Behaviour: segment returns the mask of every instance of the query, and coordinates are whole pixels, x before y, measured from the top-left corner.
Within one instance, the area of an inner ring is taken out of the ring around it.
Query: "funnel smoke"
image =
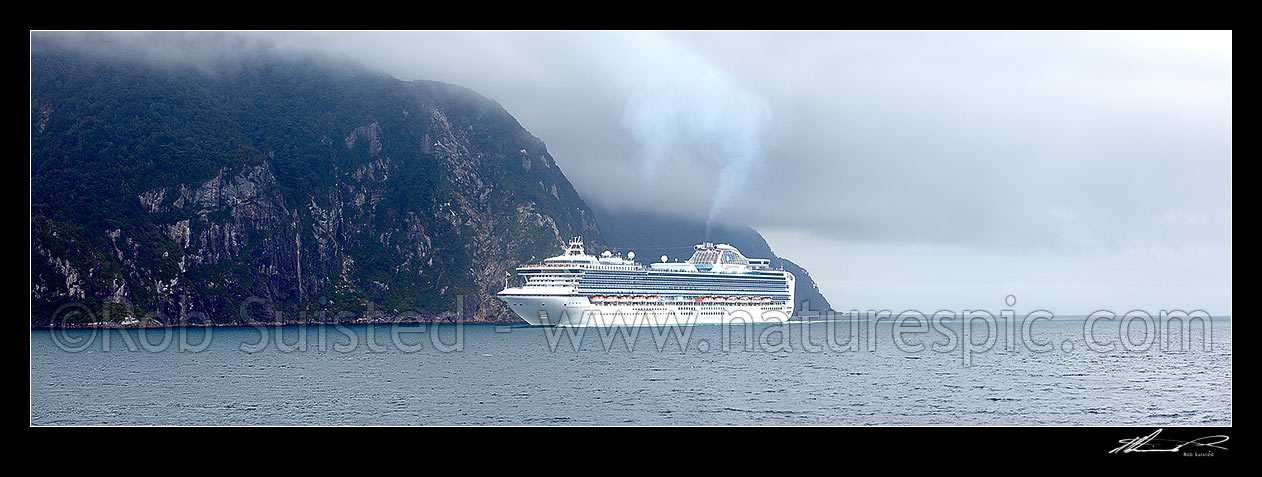
[[[763,136],[771,118],[770,108],[764,99],[745,88],[729,73],[666,34],[654,32],[609,32],[587,35],[582,41],[613,71],[618,92],[625,95],[624,125],[640,146],[639,155],[646,175],[650,178],[688,155],[705,158],[718,164],[718,181],[706,222],[707,241],[716,219],[731,205],[763,162]]]

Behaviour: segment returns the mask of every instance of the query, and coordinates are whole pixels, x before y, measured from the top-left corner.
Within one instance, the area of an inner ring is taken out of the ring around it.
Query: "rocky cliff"
[[[256,52],[206,65],[159,65],[121,57],[105,58],[33,36],[31,62],[31,285],[33,325],[132,320],[161,324],[262,320],[319,321],[365,315],[369,311],[427,319],[510,320],[509,311],[493,298],[507,271],[530,258],[554,255],[568,237],[579,234],[598,247],[602,240],[593,215],[554,162],[542,141],[529,134],[498,104],[462,87],[427,81],[405,81],[325,59]]]

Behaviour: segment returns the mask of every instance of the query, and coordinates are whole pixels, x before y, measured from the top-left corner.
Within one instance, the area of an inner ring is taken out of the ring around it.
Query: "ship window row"
[[[648,280],[582,280],[582,284],[601,285],[617,284],[638,285],[671,286],[679,285],[688,286],[703,286],[720,288],[730,286],[749,286],[756,287],[779,286],[788,286],[787,282],[772,282],[750,283],[713,282],[709,283],[690,281],[670,281]]]
[[[703,286],[678,285],[630,284],[592,284],[584,283],[578,286],[582,289],[594,290],[605,289],[651,290],[715,290],[720,293],[725,290],[752,292],[758,292],[765,291],[770,292],[787,290],[788,286],[728,286],[722,287],[701,285]]]
[[[698,297],[721,296],[744,296],[748,297],[761,296],[786,296],[788,292],[784,290],[744,290],[740,291],[722,290],[708,290],[702,289],[694,290],[660,289],[592,289],[577,288],[576,291],[583,294],[594,295],[615,294],[649,296],[655,295],[660,296],[681,296]]]
[[[729,295],[723,298],[716,298],[724,300],[743,297],[755,298],[760,297],[769,297],[774,300],[779,299],[785,299],[789,296],[782,293],[756,293],[740,295]],[[708,298],[716,295],[701,293],[689,293],[684,295],[688,301],[692,301],[698,298]],[[660,299],[654,300],[647,299],[635,300],[625,296],[617,298],[601,298],[605,300],[625,300],[640,301],[660,301]],[[578,290],[581,292],[590,294],[587,296],[604,296],[603,293],[609,293],[609,291],[592,291]],[[679,292],[671,291],[665,291],[657,295],[675,294]],[[644,293],[642,292],[633,292],[636,293]],[[622,293],[627,293],[625,292],[618,291]]]
[[[615,274],[604,275],[600,274],[586,274],[581,275],[584,279],[593,280],[599,279],[604,280],[618,279],[625,280],[653,280],[676,281],[719,282],[780,282],[789,281],[785,278],[780,276],[742,276],[725,275],[706,277],[676,276],[655,274],[649,275],[637,275]]]
[[[787,297],[774,297],[768,302],[746,302],[731,304],[724,306],[699,307],[699,309],[722,309],[733,306],[742,306],[757,305],[761,306],[765,304],[776,305],[781,305],[788,302]],[[693,300],[685,301],[654,301],[654,303],[659,303],[664,305],[681,306],[691,306],[697,303]],[[593,299],[594,302],[608,303],[610,300]],[[617,301],[613,301],[614,304],[634,304]]]
[[[725,290],[711,290],[701,289],[691,290],[669,289],[602,289],[576,288],[577,292],[590,295],[617,294],[636,295],[661,295],[697,297],[718,296],[783,296],[787,295],[787,290],[743,290],[739,291]]]
[[[687,306],[692,303],[684,302],[665,302],[664,305],[673,306],[677,306],[673,311],[692,312],[696,312],[700,310],[707,310],[724,311],[733,307],[703,307]],[[780,302],[774,302],[769,306],[761,306],[760,309],[765,310],[776,310],[781,309],[788,302],[782,301]],[[670,308],[654,308],[661,310],[670,310]],[[643,309],[643,307],[634,307],[635,310]]]
[[[640,278],[610,277],[582,277],[581,279],[586,283],[630,283],[689,284],[721,285],[734,284],[761,285],[782,284],[786,284],[789,282],[783,279],[761,280],[703,280],[681,279],[652,277]]]
[[[720,310],[736,306],[741,306],[756,305],[760,306],[767,305],[781,305],[788,302],[787,297],[774,297],[768,302],[751,302],[723,305],[705,305],[697,306],[697,302],[693,300],[677,301],[679,300],[657,301],[652,301],[657,304],[686,307],[682,309],[703,309]],[[606,303],[612,300],[593,299],[592,301]],[[614,304],[629,304],[633,305],[635,303],[625,303],[617,301],[613,301]]]
[[[718,284],[788,284],[787,280],[780,279],[740,280],[730,280],[726,279],[714,280],[699,280],[653,277],[642,277],[638,278],[622,277],[592,277],[588,276],[582,278],[584,282],[599,282],[603,283],[612,282],[622,282],[639,283],[643,282],[662,283],[693,283]]]
[[[761,271],[742,273],[725,273],[657,270],[639,272],[634,274],[620,273],[610,273],[598,270],[587,270],[584,275],[594,276],[626,277],[630,275],[635,278],[643,277],[678,278],[715,279],[783,279],[785,274],[778,271]]]

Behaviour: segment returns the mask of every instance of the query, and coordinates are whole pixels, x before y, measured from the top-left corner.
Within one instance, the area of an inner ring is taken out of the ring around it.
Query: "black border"
[[[55,12],[40,12],[41,4],[24,18],[29,30],[504,30],[666,29],[671,30],[891,30],[1160,29],[1231,30],[1239,15],[1212,8],[1168,8],[1094,4],[1032,4],[1023,9],[1011,4],[964,6],[957,4],[908,4],[869,2],[735,5],[728,3],[709,4],[651,3],[620,4],[590,3],[561,6],[525,2],[489,3],[433,2],[406,4],[299,4],[263,10],[258,4],[223,3],[192,5],[157,15],[142,15],[120,5],[62,8]]]
[[[91,472],[99,462],[124,472],[172,472],[218,468],[253,475],[268,475],[262,469],[342,468],[361,474],[484,472],[501,464],[516,473],[625,471],[640,467],[676,474],[662,457],[676,457],[716,472],[723,467],[745,472],[764,467],[778,474],[821,468],[830,475],[858,472],[898,473],[914,466],[950,472],[1040,472],[1092,474],[1102,468],[1128,469],[1141,466],[1201,468],[1231,463],[1240,441],[1230,427],[1096,427],[442,427],[430,428],[282,427],[240,428],[30,427],[22,445],[27,451],[20,460]],[[306,5],[282,8],[326,11],[294,17],[262,16],[237,6],[215,4],[183,9],[186,13],[169,16],[127,16],[127,9],[113,5],[108,13],[89,9],[53,14],[38,11],[27,14],[28,30],[140,30],[451,29],[794,29],[913,29],[1232,29],[1231,14],[1205,9],[1180,9],[1162,13],[1055,6],[1052,11],[1016,12],[1005,6],[980,14],[947,8],[903,7],[901,12],[873,12],[871,7],[843,6],[841,13],[823,13],[822,7],[762,6],[748,13],[729,5],[680,11],[679,6],[627,5],[616,7],[630,12],[610,12],[610,5],[590,4],[568,12],[528,5],[505,7],[494,13],[471,11],[491,9],[487,4],[470,6],[467,13],[421,4],[423,12],[405,13],[413,9],[402,5],[394,16],[386,8]],[[1123,439],[1145,436],[1160,428],[1165,438],[1191,439],[1219,433],[1231,437],[1214,456],[1194,457],[1165,453],[1108,453]],[[592,462],[594,466],[572,464],[575,459]]]
[[[206,469],[221,465],[252,475],[269,475],[243,463],[248,461],[280,469],[316,465],[327,470],[342,466],[370,474],[393,474],[384,470],[401,465],[417,474],[434,474],[445,465],[456,471],[484,473],[491,467],[504,465],[518,473],[623,472],[637,465],[677,476],[671,465],[699,466],[709,471],[727,467],[746,474],[760,467],[778,475],[822,466],[831,475],[862,472],[895,473],[912,468],[939,469],[950,472],[1068,472],[1092,475],[1100,469],[1144,466],[1201,468],[1230,464],[1239,445],[1231,427],[606,427],[159,427],[31,427],[26,441],[37,453],[26,457],[59,460],[58,454],[71,453],[79,463],[133,456],[119,461],[151,470]],[[1210,455],[1195,456],[1163,452],[1109,452],[1121,446],[1120,440],[1148,435],[1162,428],[1161,438],[1187,440],[1222,434],[1230,438]],[[578,461],[590,461],[595,467],[575,468]]]

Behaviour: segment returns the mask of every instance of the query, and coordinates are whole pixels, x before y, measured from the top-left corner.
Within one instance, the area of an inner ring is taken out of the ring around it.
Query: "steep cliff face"
[[[506,272],[527,259],[555,254],[569,236],[581,235],[598,247],[603,242],[594,217],[540,142],[496,103],[458,86],[426,81],[406,82],[328,60],[245,54],[208,69],[99,58],[32,37],[32,257],[32,324],[77,323],[138,317],[163,324],[255,320],[326,320],[339,313],[361,316],[370,310],[392,315],[410,312],[429,319],[451,319],[458,310],[466,320],[512,320],[508,310],[493,298]]]

